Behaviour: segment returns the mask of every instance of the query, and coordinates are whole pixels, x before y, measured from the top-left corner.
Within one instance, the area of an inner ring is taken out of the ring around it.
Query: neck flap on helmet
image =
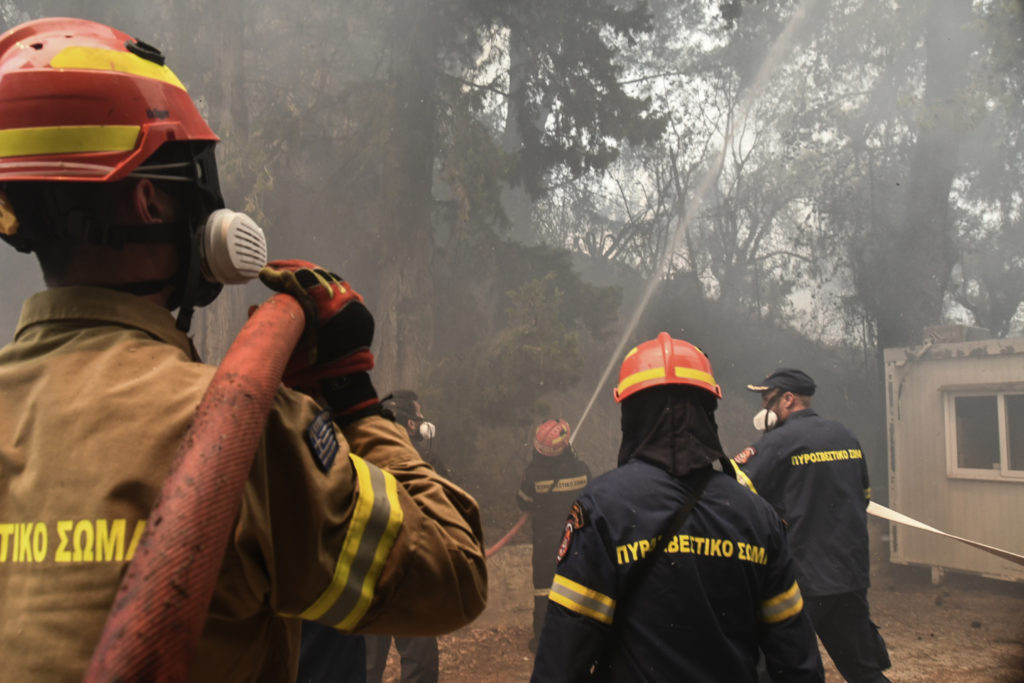
[[[725,456],[718,435],[714,414],[716,399],[705,390],[683,385],[661,385],[638,392],[623,401],[621,422],[623,435],[618,458],[619,467],[635,458],[655,465],[678,477],[682,477],[692,470],[710,465]]]

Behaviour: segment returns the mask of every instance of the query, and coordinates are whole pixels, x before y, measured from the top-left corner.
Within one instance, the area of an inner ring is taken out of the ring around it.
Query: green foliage
[[[512,3],[494,0],[470,2],[466,7],[467,15],[475,18],[477,27],[500,27],[499,32],[480,31],[480,37],[506,46],[497,56],[476,65],[463,64],[468,76],[483,77],[499,60],[507,71],[486,86],[503,95],[490,103],[505,111],[503,136],[512,156],[508,179],[513,185],[522,185],[534,197],[545,194],[551,174],[564,172],[571,178],[578,178],[589,171],[604,169],[618,156],[620,142],[640,143],[655,140],[664,128],[664,117],[652,112],[650,99],[630,95],[620,81],[624,68],[619,58],[622,47],[633,44],[639,35],[651,30],[650,14],[642,2],[626,9],[608,0],[587,0],[569,3],[532,0]],[[483,42],[474,53],[483,53]]]
[[[584,358],[580,347],[581,334],[606,335],[616,324],[620,292],[613,287],[595,287],[582,282],[573,271],[568,253],[544,247],[528,247],[507,243],[498,243],[485,247],[445,255],[453,277],[438,279],[437,294],[447,304],[438,308],[435,368],[430,380],[431,387],[444,388],[453,414],[472,418],[472,423],[489,426],[526,426],[544,417],[547,409],[545,397],[572,388],[579,380]]]
[[[555,284],[555,273],[549,273],[543,278],[530,280],[505,294],[509,304],[505,311],[505,325],[489,341],[490,353],[483,359],[497,390],[482,403],[481,410],[485,423],[531,421],[548,411],[539,398],[552,389],[560,390],[571,387],[579,380],[581,357],[577,335],[567,329],[565,322],[563,294]]]
[[[491,132],[466,106],[445,106],[440,113],[441,136],[447,142],[439,151],[438,168],[439,176],[449,195],[440,199],[436,223],[447,229],[448,235],[444,242],[451,243],[469,239],[474,231],[503,232],[507,226],[507,219],[501,208],[502,181],[507,177],[509,158],[495,142]],[[453,94],[457,101],[460,96]]]
[[[1020,322],[1018,314],[1024,301],[1024,221],[1019,217],[1004,215],[1002,224],[983,238],[967,241],[954,274],[951,295],[954,301],[970,312],[976,325],[990,330],[994,336],[1001,337],[1010,334]]]

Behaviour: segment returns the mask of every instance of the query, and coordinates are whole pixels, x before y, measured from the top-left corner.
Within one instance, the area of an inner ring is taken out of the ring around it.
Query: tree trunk
[[[953,227],[949,207],[950,192],[957,168],[959,142],[964,136],[964,92],[967,60],[970,52],[967,29],[971,14],[970,3],[953,0],[927,2],[926,51],[926,84],[919,132],[909,167],[902,220],[895,222],[896,231],[890,248],[884,250],[882,258],[886,265],[882,276],[885,283],[875,301],[879,349],[921,343],[923,327],[941,322],[943,299],[955,259]]]
[[[521,155],[524,141],[520,121],[528,121],[525,115],[526,103],[526,71],[529,65],[530,55],[523,38],[523,27],[514,24],[509,26],[509,91],[502,144],[503,151],[510,155]],[[516,178],[513,184],[508,184],[502,188],[500,198],[502,208],[510,224],[510,236],[513,240],[526,244],[534,244],[536,236],[532,221],[532,199],[520,179]]]
[[[380,302],[368,302],[377,322],[377,368],[373,380],[382,393],[397,388],[417,388],[425,381],[433,335],[433,278],[432,180],[436,141],[435,83],[437,64],[436,30],[437,12],[436,0],[403,0],[394,7],[390,75],[392,92],[389,115],[391,136],[385,151],[380,199],[379,228],[382,241],[382,257],[380,261]]]

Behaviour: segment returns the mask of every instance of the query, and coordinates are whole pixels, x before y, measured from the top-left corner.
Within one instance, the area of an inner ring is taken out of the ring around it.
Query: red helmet
[[[202,118],[180,80],[164,63],[164,56],[153,47],[109,26],[81,19],[49,18],[23,23],[0,36],[0,181],[112,181],[125,177],[167,141],[215,142],[219,140]]]
[[[548,420],[540,425],[535,432],[534,445],[535,450],[545,456],[552,457],[560,455],[569,444],[570,430],[568,423],[563,420]]]
[[[632,394],[654,386],[670,384],[678,384],[695,386],[710,392],[720,399],[722,395],[721,389],[713,377],[711,365],[706,355],[697,347],[685,341],[671,338],[667,332],[661,332],[656,339],[644,342],[631,350],[624,359],[620,371],[618,384],[614,391],[615,401],[620,402]]]

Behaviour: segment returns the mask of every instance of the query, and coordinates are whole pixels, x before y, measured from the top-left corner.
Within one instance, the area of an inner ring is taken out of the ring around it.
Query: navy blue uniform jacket
[[[521,510],[532,513],[534,587],[547,589],[555,570],[555,559],[565,519],[571,505],[590,480],[591,474],[589,467],[578,458],[571,446],[558,456],[544,456],[534,451],[532,459],[524,470],[521,486],[517,493],[516,502]]]
[[[760,495],[770,502],[788,526],[789,545],[797,563],[799,584],[805,596],[831,595],[865,589],[869,586],[869,555],[866,510],[870,495],[867,467],[857,438],[841,423],[823,418],[810,408],[793,412],[783,424],[768,432],[752,447],[754,451],[742,467]]]
[[[821,665],[812,625],[802,610],[802,600],[780,520],[768,504],[727,474],[715,472],[684,525],[667,539],[664,551],[623,605],[615,601],[628,577],[692,491],[694,476],[675,477],[649,462],[634,459],[594,480],[572,506],[533,672],[533,681],[611,680],[616,681],[754,681],[759,646],[763,649],[775,681],[823,681]]]

